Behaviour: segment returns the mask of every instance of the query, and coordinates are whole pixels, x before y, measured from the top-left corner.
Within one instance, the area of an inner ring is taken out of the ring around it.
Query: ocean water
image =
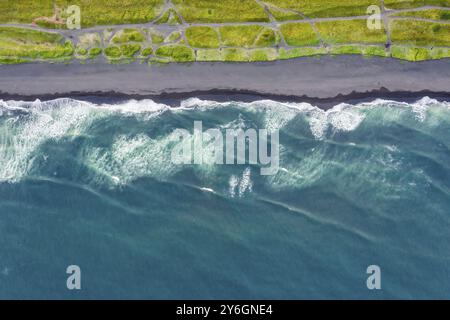
[[[281,103],[267,100],[250,103],[204,101],[192,97],[175,109],[149,100],[105,104],[63,99],[41,102],[0,101],[0,298],[48,298],[79,299],[83,298],[194,299],[333,299],[450,298],[450,104],[425,97],[414,104],[381,100],[356,105],[340,104],[325,112],[307,103]],[[265,128],[270,131],[279,130],[280,168],[275,175],[262,176],[258,165],[182,165],[171,162],[174,131],[181,128],[192,132],[194,121],[202,121],[204,128]],[[66,269],[70,264],[81,267],[81,290],[68,290]],[[381,290],[369,290],[366,284],[370,264],[381,268]]]

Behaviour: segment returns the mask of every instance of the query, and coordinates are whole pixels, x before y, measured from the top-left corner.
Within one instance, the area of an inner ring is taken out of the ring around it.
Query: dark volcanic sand
[[[303,58],[265,63],[209,63],[171,64],[159,66],[149,66],[136,63],[123,65],[112,65],[105,62],[60,64],[49,64],[43,63],[0,66],[0,99],[48,99],[58,97],[85,97],[89,96],[135,98],[153,98],[157,100],[173,101],[191,96],[226,99],[254,100],[264,98],[283,100],[314,102],[324,106],[342,101],[371,99],[376,97],[397,98],[414,98],[426,95],[444,99],[448,99],[450,95],[450,59],[412,63],[394,59],[380,58],[366,58],[359,56],[326,56]]]

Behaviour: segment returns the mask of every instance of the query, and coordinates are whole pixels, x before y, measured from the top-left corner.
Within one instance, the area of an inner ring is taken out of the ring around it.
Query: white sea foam
[[[0,168],[0,181],[16,181],[26,175],[34,160],[33,152],[43,143],[49,140],[55,140],[61,138],[71,130],[75,135],[88,117],[89,111],[83,107],[83,103],[72,100],[62,110],[49,108],[48,103],[42,103],[38,100],[23,106],[19,103],[11,102],[6,102],[10,111],[15,111],[19,110],[28,112],[26,119],[19,116],[10,117],[0,126],[0,163],[2,164]],[[58,103],[57,108],[62,107]]]
[[[243,172],[241,176],[241,177],[234,175],[232,175],[229,179],[229,195],[234,198],[237,194],[240,198],[242,197],[247,193],[251,193],[253,189],[253,182],[251,178],[251,170],[248,166]]]
[[[30,102],[0,100],[0,181],[17,181],[26,176],[35,161],[36,151],[45,142],[71,136],[75,137],[87,133],[89,125],[100,119],[106,119],[112,114],[134,115],[144,120],[168,112],[177,113],[228,107],[241,108],[244,115],[245,111],[256,113],[268,130],[283,129],[299,116],[307,120],[312,134],[317,139],[325,139],[329,133],[355,131],[366,117],[366,110],[381,106],[397,108],[408,108],[415,114],[418,121],[425,121],[430,107],[436,106],[450,108],[450,104],[425,97],[412,104],[379,99],[369,103],[362,103],[357,105],[341,104],[325,111],[306,103],[283,103],[267,100],[248,103],[232,102],[216,102],[194,98],[182,101],[179,108],[174,108],[149,100],[131,100],[118,104],[98,104],[70,99],[59,99],[48,101],[37,100]],[[104,182],[114,185],[125,184],[141,176],[167,177],[182,169],[170,163],[170,153],[173,140],[173,132],[154,139],[143,133],[134,136],[120,135],[116,136],[109,151],[98,147],[88,147],[82,153],[87,164],[103,175]],[[230,195],[240,195],[252,190],[251,171],[244,171],[243,176],[231,177],[229,183]],[[215,173],[215,166],[204,164],[200,170],[200,176],[206,179]],[[222,127],[246,128],[244,117],[240,116]],[[286,167],[273,179],[278,179],[283,175],[295,175],[295,179],[302,179],[302,175],[296,175],[296,168]],[[314,176],[318,171],[303,162],[302,171]],[[53,155],[38,155],[50,161]],[[204,152],[210,152],[207,147]],[[208,153],[205,157],[213,156]]]

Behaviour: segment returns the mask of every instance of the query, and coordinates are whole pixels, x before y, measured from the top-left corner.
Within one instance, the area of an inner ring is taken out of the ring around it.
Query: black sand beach
[[[150,98],[168,102],[194,96],[219,100],[223,97],[227,99],[234,98],[245,101],[266,98],[278,100],[311,102],[323,107],[339,102],[371,99],[376,98],[414,98],[426,95],[447,100],[450,96],[450,59],[412,63],[394,59],[378,58],[366,58],[359,56],[325,56],[261,63],[211,63],[171,64],[151,67],[137,63],[122,65],[113,65],[103,62],[80,64],[48,64],[44,63],[0,66],[0,99],[28,100],[37,98],[46,99],[61,97],[81,97]]]

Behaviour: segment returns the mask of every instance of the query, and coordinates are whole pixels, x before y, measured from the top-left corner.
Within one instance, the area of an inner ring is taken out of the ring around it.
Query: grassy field
[[[386,33],[384,29],[378,30],[370,30],[367,26],[366,20],[348,20],[344,21],[337,21],[321,22],[317,24],[318,31],[325,42],[332,44],[355,43],[386,43],[387,39]]]
[[[13,61],[17,59],[21,61],[29,59],[61,59],[70,58],[75,51],[71,42],[66,42],[63,37],[57,34],[44,32],[33,30],[8,27],[0,27],[0,57],[9,61]]]
[[[306,46],[319,45],[320,41],[317,35],[314,31],[310,23],[304,22],[306,23],[291,23],[282,25],[281,31],[288,45],[295,46]]]
[[[63,11],[70,5],[80,5],[82,15],[81,22],[83,27],[98,25],[141,23],[149,22],[160,16],[157,23],[164,24],[178,24],[182,23],[180,15],[189,23],[197,22],[212,23],[235,22],[269,22],[269,17],[263,7],[253,0],[172,0],[176,10],[170,9],[163,13],[165,0],[27,0],[1,0],[0,5],[0,23],[30,23],[37,18],[52,17],[54,13],[53,2]],[[279,21],[298,20],[302,18],[301,14],[310,18],[356,16],[366,15],[367,7],[371,5],[380,5],[380,0],[265,0],[273,16]],[[413,8],[428,5],[450,7],[450,0],[385,0],[386,7],[394,9]],[[52,27],[51,23],[41,21],[40,24],[48,27]]]
[[[393,44],[409,44],[423,46],[450,46],[450,24],[445,24],[428,22],[416,21],[399,20],[391,23],[392,37]]]
[[[213,22],[217,23],[228,22],[245,22],[249,21],[264,22],[268,22],[269,18],[263,7],[259,5],[253,0],[176,0],[172,0],[178,11],[185,19],[188,22]]]
[[[450,10],[430,9],[426,10],[407,12],[403,12],[396,14],[396,16],[401,17],[415,17],[428,19],[437,20],[450,20]]]
[[[394,9],[415,8],[423,6],[437,6],[450,7],[450,0],[385,0],[385,5],[387,8]]]
[[[228,26],[220,27],[219,30],[221,37],[223,46],[242,47],[246,48],[257,47],[267,47],[274,46],[277,41],[276,36],[274,30],[267,27],[254,25],[256,26]]]
[[[171,44],[173,45],[164,45],[158,48],[155,53],[158,57],[165,59],[169,62],[190,62],[195,61],[195,54],[193,50],[187,46],[181,45]]]
[[[74,0],[55,0],[57,6],[64,9],[71,5],[76,5],[80,6],[81,12],[81,23],[83,27],[98,25],[134,23],[141,23],[153,20],[161,12],[165,0]],[[41,17],[51,17],[54,13],[52,0],[0,0],[0,23],[30,23],[35,19]]]
[[[192,46],[198,48],[218,48],[220,45],[219,34],[214,28],[205,26],[206,27],[200,26],[195,27],[191,27],[186,30],[186,35],[188,43]]]
[[[367,0],[302,0],[266,0],[264,1],[278,8],[291,9],[302,13],[306,16],[311,18],[324,17],[358,16],[366,15],[367,8],[371,5],[375,4],[379,4],[379,1]]]
[[[143,42],[145,38],[145,37],[141,30],[140,30],[133,28],[128,28],[122,30],[115,34],[111,40],[111,42],[115,43],[138,42]]]
[[[369,30],[366,19],[357,16],[366,16],[368,5],[382,5],[380,0],[171,0],[172,6],[165,6],[166,0],[55,0],[56,5],[61,8],[75,4],[81,7],[82,30],[77,31],[61,30],[50,31],[44,29],[54,27],[45,19],[39,21],[40,28],[26,28],[0,27],[0,63],[19,63],[35,60],[57,61],[75,59],[95,59],[101,56],[112,62],[141,60],[163,62],[220,61],[242,62],[247,61],[267,61],[317,55],[358,54],[368,56],[385,56],[414,61],[449,57],[450,39],[450,24],[443,22],[450,19],[450,11],[436,8],[416,11],[402,11],[390,16],[391,46],[387,45],[388,39],[383,23],[381,30]],[[14,23],[30,25],[36,18],[51,17],[54,13],[52,0],[0,0],[0,23]],[[427,5],[450,7],[450,0],[384,0],[387,8],[395,9],[416,8]],[[314,20],[309,18],[328,18],[345,17],[350,19]],[[129,24],[143,23],[135,26],[113,26],[117,24]],[[269,12],[278,22],[269,23]],[[437,21],[433,22],[413,20],[423,18]],[[109,25],[92,29],[85,29],[95,25]]]

